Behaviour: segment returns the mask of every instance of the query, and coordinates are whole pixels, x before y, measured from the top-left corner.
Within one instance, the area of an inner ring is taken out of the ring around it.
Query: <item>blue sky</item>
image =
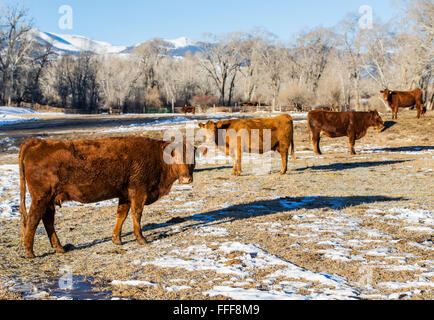
[[[215,0],[211,1],[203,0],[121,0],[20,0],[29,10],[30,16],[34,18],[35,26],[43,31],[72,34],[79,34],[97,40],[104,41],[117,45],[130,45],[158,37],[171,39],[185,36],[195,40],[202,40],[202,33],[209,32],[219,34],[234,31],[250,31],[256,27],[262,27],[275,34],[283,41],[288,41],[298,32],[320,26],[329,27],[336,25],[350,12],[357,12],[361,5],[368,5],[373,8],[374,16],[386,23],[400,12],[396,8],[396,0],[250,0]],[[62,15],[57,12],[62,5],[70,5],[73,10],[73,30],[63,30],[59,28],[58,22]],[[0,0],[0,4],[11,3],[17,3],[17,0]]]

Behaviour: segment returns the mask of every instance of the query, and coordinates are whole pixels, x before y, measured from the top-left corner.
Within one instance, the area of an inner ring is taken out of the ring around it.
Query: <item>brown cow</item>
[[[207,140],[215,143],[219,149],[232,156],[234,164],[233,169],[233,175],[239,176],[241,173],[242,152],[249,152],[262,154],[268,150],[264,149],[264,130],[268,129],[271,130],[271,150],[279,152],[282,158],[282,165],[281,174],[285,174],[287,171],[288,151],[291,146],[291,155],[294,162],[295,160],[294,149],[293,126],[293,119],[287,114],[272,118],[244,119],[221,121],[217,122],[209,121],[205,124],[198,124],[202,128],[207,129]],[[258,130],[259,136],[259,141],[252,140],[252,130]],[[230,143],[230,132],[236,133],[236,143]]]
[[[241,106],[244,107],[251,107],[264,106],[264,104],[260,102],[256,101],[251,101],[247,102],[241,103]]]
[[[181,111],[182,112],[186,115],[189,113],[193,114],[194,116],[195,114],[195,107],[190,107],[186,106],[182,108]]]
[[[380,131],[383,129],[384,125],[383,121],[377,111],[361,112],[334,112],[319,110],[315,110],[308,113],[308,127],[312,135],[315,154],[322,155],[319,145],[321,132],[322,133],[329,137],[333,138],[345,136],[349,136],[350,148],[350,153],[355,154],[354,146],[356,140],[363,138],[366,134],[369,127],[375,127]]]
[[[118,198],[117,220],[112,239],[115,244],[121,245],[121,236],[122,226],[131,207],[134,226],[134,234],[139,244],[145,244],[146,240],[142,235],[140,222],[144,205],[149,205],[170,192],[173,183],[177,180],[182,184],[193,183],[194,155],[191,159],[191,146],[184,143],[174,144],[142,137],[124,137],[89,140],[61,141],[29,139],[21,146],[19,159],[20,169],[20,211],[22,218],[22,227],[21,244],[23,240],[27,258],[34,258],[33,244],[36,229],[42,219],[52,246],[59,253],[64,252],[54,228],[55,206],[67,201],[76,201],[88,204]],[[32,199],[31,207],[28,213],[25,206],[26,182]],[[189,161],[183,161],[187,154]]]
[[[379,92],[383,94],[383,99],[387,102],[392,111],[392,119],[398,119],[398,108],[407,108],[416,107],[417,111],[417,117],[419,120],[422,114],[423,118],[426,111],[423,104],[423,93],[421,89],[417,89],[410,91],[392,91],[386,88],[385,90]]]

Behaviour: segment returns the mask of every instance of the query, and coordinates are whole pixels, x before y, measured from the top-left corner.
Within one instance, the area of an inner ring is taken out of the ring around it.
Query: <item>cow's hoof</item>
[[[61,254],[67,253],[66,252],[66,251],[61,245],[60,247],[56,247],[55,249],[56,253]]]
[[[36,257],[34,253],[32,252],[26,251],[26,258],[31,259],[35,259]]]
[[[115,245],[122,246],[123,244],[120,238],[118,237],[112,237],[112,241]]]
[[[285,170],[281,170],[280,173],[280,175],[284,175],[288,172]]]
[[[144,245],[148,244],[148,243],[144,237],[140,237],[142,238],[137,238],[137,241],[139,245]]]

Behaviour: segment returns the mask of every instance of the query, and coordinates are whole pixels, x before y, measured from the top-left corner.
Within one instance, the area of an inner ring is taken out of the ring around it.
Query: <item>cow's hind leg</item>
[[[33,250],[35,233],[38,226],[41,220],[47,209],[47,205],[41,200],[35,200],[32,200],[32,204],[27,216],[25,229],[24,240],[24,245],[25,251],[27,258],[35,258],[34,252]]]
[[[286,173],[287,171],[288,155],[289,157],[288,150],[289,149],[284,149],[286,150],[280,150],[280,153],[282,161],[282,167],[280,173],[282,175]]]
[[[122,229],[123,224],[126,219],[131,206],[131,203],[127,200],[119,199],[119,205],[117,211],[117,220],[116,225],[113,232],[112,242],[117,245],[122,245],[121,237]]]
[[[321,138],[320,134],[322,133],[318,132],[313,132],[312,137],[312,139],[314,147],[314,151],[317,155],[321,155],[322,153],[320,149],[320,142]]]
[[[48,205],[42,218],[48,237],[50,241],[51,246],[55,249],[57,253],[64,253],[65,251],[61,244],[55,231],[54,223],[55,219],[55,207],[54,203]]]
[[[143,237],[141,229],[141,219],[145,202],[145,196],[138,196],[136,195],[131,201],[132,215],[134,226],[134,234],[138,243],[144,246],[147,242],[145,238]]]

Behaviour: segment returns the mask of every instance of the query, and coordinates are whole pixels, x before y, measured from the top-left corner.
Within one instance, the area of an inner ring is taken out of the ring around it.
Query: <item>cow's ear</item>
[[[205,124],[201,123],[199,123],[199,127],[202,128],[206,127],[205,126]]]
[[[168,147],[170,146],[166,145],[162,145],[162,149],[163,151],[164,157],[170,157],[170,155],[173,159],[175,156],[176,148],[171,149],[171,152],[169,152]]]
[[[232,122],[229,120],[225,120],[227,121],[219,121],[216,125],[217,128],[219,129],[224,128],[224,127],[229,125]]]

